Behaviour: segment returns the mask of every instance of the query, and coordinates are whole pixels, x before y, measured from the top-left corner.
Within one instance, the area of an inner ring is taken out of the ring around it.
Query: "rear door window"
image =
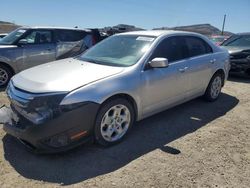
[[[57,41],[66,42],[73,42],[83,40],[83,39],[86,35],[86,32],[82,31],[66,30],[57,30],[56,34],[57,36]]]
[[[168,59],[169,63],[187,58],[188,56],[188,50],[186,44],[185,46],[185,42],[184,38],[180,37],[171,37],[164,40],[158,45],[150,59],[152,60],[152,59],[157,57],[166,58]]]
[[[188,37],[185,37],[185,42],[187,46],[189,55],[189,57],[193,57],[202,55],[206,54],[211,53],[213,52],[211,47],[203,40],[197,37],[190,36],[186,36]]]

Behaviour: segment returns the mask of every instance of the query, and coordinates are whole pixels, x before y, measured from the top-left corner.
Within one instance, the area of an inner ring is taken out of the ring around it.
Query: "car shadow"
[[[181,105],[153,116],[137,123],[135,125],[126,139],[119,144],[108,148],[104,148],[96,145],[85,145],[63,154],[49,155],[36,155],[31,153],[24,149],[24,146],[11,136],[5,135],[3,139],[4,151],[5,158],[19,174],[27,178],[37,180],[62,184],[63,185],[69,185],[112,172],[126,165],[136,159],[156,149],[159,149],[170,154],[177,155],[182,152],[177,148],[173,148],[166,145],[171,142],[188,134],[193,132],[206,125],[210,122],[224,115],[236,106],[239,102],[238,98],[222,93],[220,99],[213,103],[205,102],[201,99],[197,99]]]
[[[6,89],[7,88],[0,88],[0,92],[4,92]]]

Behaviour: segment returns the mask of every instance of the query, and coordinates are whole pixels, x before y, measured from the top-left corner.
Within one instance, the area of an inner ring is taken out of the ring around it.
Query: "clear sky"
[[[243,32],[250,31],[250,0],[88,0],[30,0],[3,0],[0,4],[0,20],[5,21],[13,21],[17,24],[33,26],[64,26],[71,27],[78,26],[84,28],[110,26],[116,25],[121,23],[135,25],[147,29],[151,29],[155,27],[170,26],[168,27],[196,24],[205,23],[209,23],[221,29],[224,14],[227,14],[227,20],[225,30],[236,32]]]

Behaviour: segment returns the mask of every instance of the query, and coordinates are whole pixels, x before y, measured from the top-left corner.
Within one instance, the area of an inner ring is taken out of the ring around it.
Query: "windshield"
[[[250,35],[237,35],[233,36],[223,43],[223,46],[234,46],[232,47],[236,46],[235,47],[239,46],[244,47],[250,47]]]
[[[140,59],[149,48],[155,38],[154,37],[127,35],[117,35],[119,36],[114,36],[106,39],[84,53],[80,58],[82,60],[100,64],[115,66],[121,66],[125,67],[133,65]]]
[[[18,29],[14,31],[9,34],[5,37],[0,40],[0,44],[5,44],[10,45],[12,44],[19,38],[28,30],[25,29]]]

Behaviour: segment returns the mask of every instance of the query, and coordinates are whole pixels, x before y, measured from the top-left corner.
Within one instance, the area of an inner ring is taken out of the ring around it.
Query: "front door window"
[[[28,44],[40,44],[51,43],[52,41],[52,35],[51,31],[32,31],[29,35],[25,37],[26,40]]]

